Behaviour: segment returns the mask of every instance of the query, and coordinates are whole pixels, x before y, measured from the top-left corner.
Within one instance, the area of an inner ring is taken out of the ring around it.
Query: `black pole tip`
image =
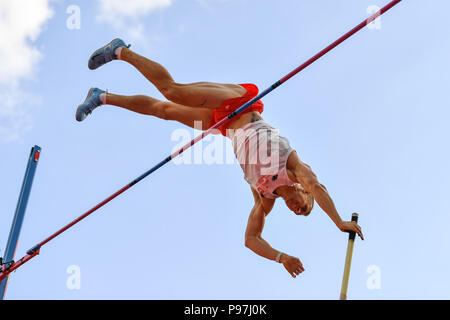
[[[358,221],[359,216],[358,213],[353,213],[352,216],[351,221],[353,221],[357,223]],[[354,240],[356,237],[356,233],[352,231],[353,232],[349,232],[349,240]]]

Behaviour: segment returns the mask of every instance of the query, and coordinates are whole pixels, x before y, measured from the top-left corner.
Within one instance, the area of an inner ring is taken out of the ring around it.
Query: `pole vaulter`
[[[219,128],[228,123],[239,114],[253,105],[265,96],[319,59],[369,24],[396,5],[402,0],[393,0],[379,11],[367,19],[362,22],[344,35],[318,53],[301,65],[255,97],[216,123],[183,147],[166,158],[122,188],[73,221],[62,228],[27,251],[27,254],[19,260],[8,266],[2,266],[0,271],[0,281],[7,277],[10,273],[17,269],[40,253],[40,249],[46,244],[79,222],[84,219],[103,206],[157,170],[188,149],[208,135],[216,132]]]

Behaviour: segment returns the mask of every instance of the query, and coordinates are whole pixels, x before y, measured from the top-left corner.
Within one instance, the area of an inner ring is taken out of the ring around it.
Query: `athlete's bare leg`
[[[164,120],[172,120],[177,121],[190,127],[194,128],[195,121],[200,121],[202,128],[197,128],[195,129],[207,130],[210,123],[212,110],[204,107],[194,108],[172,102],[159,100],[145,95],[127,96],[118,95],[107,93],[106,96],[106,104],[121,107],[141,114],[154,116]]]
[[[235,84],[222,84],[206,82],[200,82],[188,84],[180,84],[174,81],[170,73],[160,64],[142,56],[123,46],[121,53],[121,60],[125,61],[131,64],[140,72],[169,100],[177,104],[192,107],[202,107],[212,109],[218,108],[223,102],[228,99],[242,96],[247,91],[242,87]]]

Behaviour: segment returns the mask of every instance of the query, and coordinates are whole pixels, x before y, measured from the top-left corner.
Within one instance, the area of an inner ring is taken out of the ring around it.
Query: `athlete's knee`
[[[181,94],[181,92],[180,85],[172,81],[165,83],[162,87],[161,85],[160,91],[164,96],[168,100],[176,102],[180,100]]]
[[[166,102],[161,101],[157,99],[144,95],[136,95],[131,97],[129,102],[135,107],[136,111],[148,115],[155,116],[162,119],[167,119],[167,111]]]
[[[159,101],[152,105],[152,111],[153,115],[163,120],[170,120],[170,115],[169,117],[170,112],[169,108],[170,108],[169,104],[167,102]]]

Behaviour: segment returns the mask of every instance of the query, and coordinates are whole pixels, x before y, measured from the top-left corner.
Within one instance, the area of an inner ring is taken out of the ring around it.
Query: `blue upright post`
[[[34,146],[31,151],[22,186],[10,232],[7,244],[3,258],[3,263],[8,267],[13,262],[14,258],[25,213],[29,197],[41,150],[40,146]],[[8,276],[0,282],[0,300],[4,299],[8,281]]]

